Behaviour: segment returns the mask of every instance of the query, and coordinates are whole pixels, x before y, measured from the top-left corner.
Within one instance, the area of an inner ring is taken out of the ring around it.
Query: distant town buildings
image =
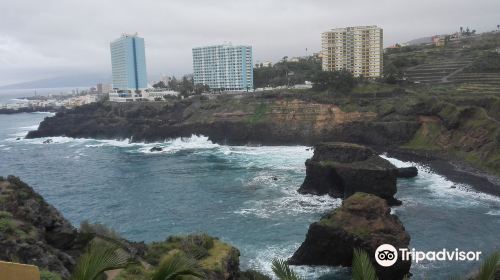
[[[192,48],[193,59],[194,83],[208,85],[211,90],[220,91],[244,91],[253,89],[253,69],[252,46],[234,46],[230,44],[220,45]]]
[[[445,46],[446,42],[446,35],[436,35],[431,37],[432,42],[436,47],[440,47]]]
[[[160,74],[160,81],[164,83],[166,85],[168,85],[172,79],[173,78],[169,76],[164,74]]]
[[[383,72],[383,30],[376,26],[358,26],[354,27],[338,28],[322,33],[322,67],[323,71],[332,71],[344,69],[352,73],[355,77],[361,76],[373,78],[380,77]]]
[[[119,91],[131,93],[132,95],[137,94],[137,92],[146,88],[148,84],[147,78],[145,52],[144,38],[139,38],[137,34],[123,34],[120,38],[110,43],[111,55],[113,88]]]
[[[106,84],[98,83],[96,89],[97,93],[100,94],[105,94],[111,92],[112,88],[113,87],[109,84]]]
[[[258,62],[255,64],[255,68],[271,67],[273,66],[273,63],[269,61],[261,61],[263,62]]]

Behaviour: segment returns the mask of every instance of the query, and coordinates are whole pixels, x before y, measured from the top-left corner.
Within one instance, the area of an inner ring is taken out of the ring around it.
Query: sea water
[[[15,174],[28,183],[76,226],[83,220],[101,223],[113,228],[126,238],[138,241],[164,240],[169,235],[205,232],[237,247],[241,253],[241,269],[255,269],[271,275],[271,262],[273,258],[285,259],[291,256],[304,239],[309,225],[327,212],[339,206],[342,201],[326,196],[299,195],[296,191],[305,177],[305,160],[313,155],[313,150],[304,146],[226,146],[213,143],[202,135],[156,143],[131,143],[127,140],[103,140],[51,137],[53,143],[43,144],[46,139],[22,139],[29,130],[34,130],[48,113],[24,113],[12,115],[0,115],[0,175]],[[484,256],[500,248],[500,198],[471,191],[470,186],[457,184],[423,166],[388,158],[397,166],[417,166],[420,174],[414,179],[399,179],[397,198],[403,200],[403,206],[393,208],[392,212],[400,218],[411,236],[411,247],[421,251],[449,249],[482,251]],[[415,279],[445,279],[455,275],[463,275],[480,264],[476,262],[424,262],[411,265]],[[293,267],[308,279],[349,279],[349,270],[345,268],[311,267]],[[162,152],[150,152],[151,147],[163,147]]]

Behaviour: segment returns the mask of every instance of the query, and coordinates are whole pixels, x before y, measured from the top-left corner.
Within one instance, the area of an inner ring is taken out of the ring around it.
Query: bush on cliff
[[[329,89],[334,91],[337,93],[347,93],[351,92],[353,88],[357,85],[358,81],[351,73],[345,70],[340,71],[323,71],[319,72],[314,76],[312,80],[313,84],[313,89],[317,91],[323,91]]]

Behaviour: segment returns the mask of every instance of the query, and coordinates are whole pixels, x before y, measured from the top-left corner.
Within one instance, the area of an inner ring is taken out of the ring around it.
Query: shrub
[[[53,272],[51,272],[47,270],[41,270],[40,273],[40,280],[61,280],[62,278],[57,274]]]
[[[85,220],[81,222],[80,227],[80,232],[84,234],[95,234],[115,239],[121,239],[121,236],[114,230],[102,224],[98,223],[90,223],[86,220]]]
[[[11,234],[16,232],[16,228],[13,222],[10,218],[0,218],[0,232]]]

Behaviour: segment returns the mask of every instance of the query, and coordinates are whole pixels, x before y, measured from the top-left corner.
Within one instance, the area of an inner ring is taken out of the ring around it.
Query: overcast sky
[[[284,56],[301,56],[319,51],[321,32],[336,27],[359,25],[378,25],[384,29],[384,46],[425,36],[456,31],[461,26],[468,26],[481,32],[494,29],[500,22],[500,0],[477,0],[473,1],[453,0],[363,0],[357,1],[317,0],[145,0],[21,0],[9,1],[3,0],[0,4],[0,85],[80,73],[91,73],[111,75],[109,42],[119,37],[122,32],[132,33],[137,32],[145,39],[148,74],[151,78],[157,78],[160,73],[179,75],[192,72],[191,47],[228,42],[235,44],[248,44],[253,46],[254,61],[270,60],[275,62]]]

